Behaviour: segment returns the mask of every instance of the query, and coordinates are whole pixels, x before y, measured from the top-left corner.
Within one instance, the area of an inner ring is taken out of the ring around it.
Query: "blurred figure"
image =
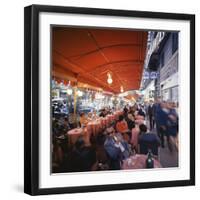
[[[128,112],[128,109],[126,105],[123,110],[124,112],[124,116],[126,116]]]
[[[92,121],[93,119],[93,113],[91,112],[89,112],[87,118],[88,121]]]
[[[66,130],[66,133],[69,129],[70,131],[70,125],[69,124],[68,117],[65,117],[64,120],[64,126]]]
[[[137,153],[138,151],[138,139],[140,131],[139,127],[140,126],[136,125],[131,129],[132,134],[131,137],[131,142],[130,143],[132,144],[133,148]]]
[[[174,108],[174,104],[173,102],[169,102],[167,103],[167,107],[169,110],[168,114],[167,127],[168,141],[169,145],[168,143],[169,150],[172,152],[173,151],[173,147],[175,147],[177,150],[177,146],[178,140],[177,142],[178,126],[178,115],[175,109]]]
[[[103,108],[100,112],[99,117],[105,117],[107,114],[106,110],[104,109]]]
[[[98,117],[96,110],[93,110],[92,117],[93,119],[97,119]]]
[[[141,104],[138,108],[138,113],[137,114],[144,117],[145,119],[145,111],[142,105]]]
[[[148,115],[150,124],[150,129],[151,131],[154,127],[154,121],[155,123],[154,118],[154,105],[152,100],[151,100],[147,110]]]
[[[133,130],[132,129],[135,125],[135,121],[133,115],[132,116],[131,112],[129,112],[125,120],[126,120],[128,127],[129,130]]]
[[[85,113],[81,113],[80,116],[80,121],[81,127],[85,127],[86,126],[88,122],[88,118],[86,117]]]
[[[96,153],[94,149],[90,147],[85,146],[85,142],[84,142],[83,138],[80,137],[76,142],[73,150],[69,155],[65,161],[62,166],[62,171],[64,171],[67,169],[71,172],[75,172],[91,171],[91,170],[93,166],[96,162]]]
[[[74,113],[69,113],[68,121],[70,128],[71,129],[75,128],[75,118]]]
[[[161,145],[164,149],[165,144],[164,143],[164,137],[166,134],[167,128],[167,124],[168,114],[169,110],[168,110],[166,102],[159,102],[158,104],[157,102],[155,114],[156,120],[157,133],[161,140]]]

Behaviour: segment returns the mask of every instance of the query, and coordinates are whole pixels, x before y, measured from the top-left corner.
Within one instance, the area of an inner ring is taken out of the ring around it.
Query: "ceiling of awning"
[[[120,87],[123,86],[124,91],[133,90],[137,90],[140,86],[140,84],[145,56],[147,39],[147,32],[145,31],[124,30],[120,29],[104,29],[82,28],[60,27],[54,27],[52,33],[52,52],[53,72],[53,76],[65,79],[70,79],[93,85],[114,93],[120,93]],[[110,86],[107,82],[107,73],[111,74],[113,81]]]

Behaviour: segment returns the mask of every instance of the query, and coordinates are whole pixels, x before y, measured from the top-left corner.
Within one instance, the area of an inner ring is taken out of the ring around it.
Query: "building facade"
[[[160,96],[164,100],[168,100],[178,102],[179,85],[178,76],[178,68],[179,70],[178,63],[178,32],[149,32],[148,42],[147,49],[143,78],[141,86],[141,89],[145,92],[153,94],[154,99]],[[145,72],[151,74],[152,72],[156,72],[156,76],[153,77],[149,76],[150,77],[145,76]],[[152,87],[153,92],[148,90]],[[154,87],[151,85],[154,84]]]

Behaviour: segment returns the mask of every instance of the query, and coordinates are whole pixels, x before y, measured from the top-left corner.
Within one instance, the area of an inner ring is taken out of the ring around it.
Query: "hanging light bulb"
[[[63,86],[63,82],[62,80],[59,84],[59,86],[62,90]]]
[[[68,88],[66,91],[68,95],[71,95],[73,91],[71,88]]]
[[[77,94],[79,97],[83,96],[83,92],[79,90],[78,89]]]
[[[121,93],[125,92],[124,91],[123,86],[121,86],[120,89]]]
[[[108,84],[112,84],[113,81],[110,73],[107,73],[108,78],[107,79]]]
[[[73,91],[73,90],[71,86],[71,82],[69,80],[66,91],[68,95],[72,95]]]

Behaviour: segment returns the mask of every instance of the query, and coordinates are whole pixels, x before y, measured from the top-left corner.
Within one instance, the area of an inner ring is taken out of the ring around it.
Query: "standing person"
[[[177,149],[176,143],[177,145],[177,141],[178,125],[178,115],[176,111],[173,107],[173,103],[169,102],[168,101],[167,106],[169,110],[167,124],[168,143],[168,147],[171,152],[173,151],[173,147],[176,147]]]
[[[150,125],[150,129],[151,131],[154,127],[154,121],[155,123],[154,118],[154,105],[152,100],[151,99],[149,106],[148,105],[148,110],[147,110],[149,118]]]
[[[161,109],[160,102],[161,104],[161,99],[162,98],[158,97],[153,105],[153,113],[154,119],[156,126],[156,131],[159,137],[159,129],[158,116],[159,112]]]
[[[166,102],[162,102],[156,106],[156,119],[157,133],[160,138],[161,142],[162,149],[163,148],[165,147],[164,142],[164,137],[166,134],[167,129],[167,125],[168,113],[169,111],[167,107]]]

